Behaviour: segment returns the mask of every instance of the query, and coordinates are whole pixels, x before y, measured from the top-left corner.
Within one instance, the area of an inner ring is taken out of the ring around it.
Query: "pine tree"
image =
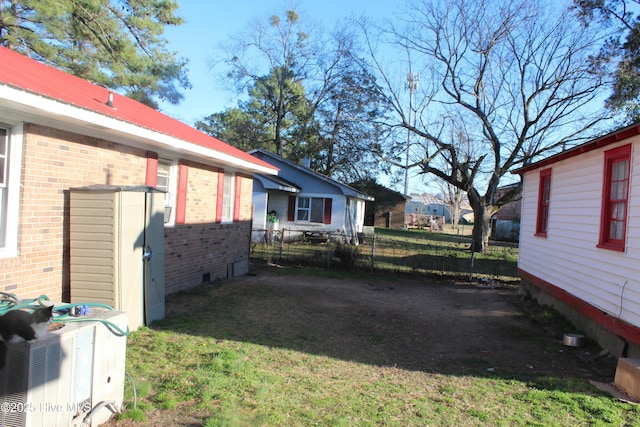
[[[179,90],[190,87],[185,71],[186,61],[167,49],[167,42],[162,36],[165,26],[182,24],[183,20],[175,15],[178,3],[170,0],[1,0],[0,5],[0,45],[19,52],[74,75],[122,93],[157,109],[157,99],[177,104],[183,97]]]

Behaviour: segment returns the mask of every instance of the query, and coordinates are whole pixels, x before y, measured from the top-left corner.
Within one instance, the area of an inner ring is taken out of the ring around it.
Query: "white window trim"
[[[230,187],[229,200],[229,212],[228,216],[225,216],[224,201],[224,192],[227,187],[223,186],[223,196],[222,200],[223,204],[222,213],[221,223],[233,223],[233,219],[235,198],[236,176],[232,173],[226,173],[225,171],[223,179],[229,177],[231,183]]]
[[[6,225],[5,246],[0,248],[0,258],[9,258],[18,256],[18,239],[19,217],[19,211],[21,191],[21,181],[20,183],[23,149],[23,123],[18,123],[12,126],[7,126],[9,141],[9,155],[7,179],[7,183],[8,199],[6,215]]]
[[[170,207],[171,211],[169,219],[164,225],[165,226],[171,227],[175,226],[176,211],[177,201],[177,186],[178,164],[178,160],[160,157],[158,160],[158,165],[162,162],[166,163],[170,163],[169,180],[168,189],[170,196],[169,200],[165,200],[165,207]]]
[[[297,196],[296,199],[295,217],[294,218],[295,222],[305,223],[309,223],[310,222],[311,214],[311,209],[312,197],[308,196]],[[310,218],[306,220],[302,220],[298,219],[299,215],[298,216],[299,211],[306,211],[307,213],[307,217]],[[309,207],[300,207],[300,203],[301,199],[308,199],[309,205]]]
[[[324,210],[326,197],[319,195],[305,195],[301,196],[296,196],[296,207],[294,219],[295,222],[300,223],[313,225],[316,224],[324,224],[324,217],[325,213]],[[313,201],[315,199],[321,200],[322,206],[322,212],[321,216],[320,221],[312,221]],[[298,220],[298,210],[304,210],[308,212],[308,220]],[[299,208],[299,200],[302,198],[309,199],[309,208]]]

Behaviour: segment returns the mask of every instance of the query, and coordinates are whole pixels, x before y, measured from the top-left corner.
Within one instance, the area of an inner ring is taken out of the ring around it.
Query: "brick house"
[[[164,277],[166,294],[198,285],[205,281],[234,274],[229,266],[237,263],[248,265],[252,215],[253,174],[274,175],[278,169],[262,161],[140,103],[30,59],[7,49],[0,48],[0,209],[0,291],[13,293],[22,298],[30,298],[45,294],[53,301],[68,301],[70,293],[69,189],[94,185],[129,186],[149,186],[164,190]]]
[[[367,179],[351,183],[351,186],[373,197],[375,199],[365,201],[365,212],[364,225],[372,227],[392,228],[395,229],[404,227],[406,225],[405,216],[407,208],[407,203],[412,197],[395,191],[378,184],[375,180]]]

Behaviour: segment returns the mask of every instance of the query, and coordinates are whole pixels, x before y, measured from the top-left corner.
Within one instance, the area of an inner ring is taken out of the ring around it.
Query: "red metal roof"
[[[640,123],[636,123],[617,130],[588,142],[575,147],[526,166],[513,171],[512,174],[522,174],[529,171],[541,168],[566,159],[618,142],[635,136],[640,134]]]
[[[112,91],[46,65],[6,48],[0,47],[0,83],[30,92],[68,104],[124,121],[138,126],[212,149],[260,166],[276,170],[273,166],[221,141],[139,102],[113,92]],[[113,93],[113,109],[106,104],[110,93]]]

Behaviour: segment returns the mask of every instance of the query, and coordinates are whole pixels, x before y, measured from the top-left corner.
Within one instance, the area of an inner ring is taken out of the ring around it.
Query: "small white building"
[[[550,304],[566,315],[575,325],[605,348],[617,356],[640,357],[640,124],[634,124],[518,170],[523,179],[523,186],[519,260],[518,266],[523,288],[543,304]]]
[[[259,239],[265,234],[258,231],[270,228],[267,216],[269,212],[275,212],[280,230],[286,229],[291,233],[306,233],[313,234],[340,233],[357,241],[358,234],[363,232],[364,225],[365,201],[373,201],[373,198],[347,185],[315,172],[306,166],[300,165],[275,154],[262,149],[256,149],[249,152],[253,156],[279,169],[277,177],[257,173],[254,178],[253,197],[254,208],[253,235],[254,240]]]
[[[412,216],[436,218],[441,218],[444,223],[452,223],[452,207],[440,196],[423,194],[421,195],[415,195],[411,196],[411,200],[407,202],[406,215],[406,223],[410,225]],[[473,222],[473,212],[465,195],[460,206],[460,219],[469,222]]]

